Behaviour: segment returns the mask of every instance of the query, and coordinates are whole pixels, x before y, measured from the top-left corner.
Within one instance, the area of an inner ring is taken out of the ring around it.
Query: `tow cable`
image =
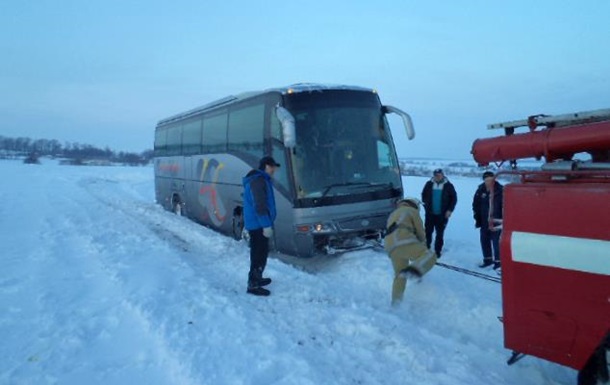
[[[436,261],[436,265],[450,270],[451,270],[468,275],[498,283],[501,283],[501,277],[497,276],[494,276],[482,273],[467,269],[451,265]],[[383,246],[380,242],[376,242],[378,243],[373,244],[373,248],[375,251],[384,252]]]
[[[459,267],[439,262],[436,262],[436,265],[451,270],[483,279],[498,283],[501,283],[501,278],[478,272]]]

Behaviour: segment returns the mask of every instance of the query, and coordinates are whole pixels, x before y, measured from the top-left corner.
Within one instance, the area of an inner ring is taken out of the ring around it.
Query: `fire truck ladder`
[[[598,110],[586,111],[582,112],[556,115],[542,115],[544,114],[530,116],[526,119],[490,124],[486,127],[489,129],[504,129],[508,132],[514,130],[514,128],[526,126],[533,130],[539,126],[556,127],[568,126],[586,123],[591,123],[601,121],[610,120],[610,109],[600,109]]]

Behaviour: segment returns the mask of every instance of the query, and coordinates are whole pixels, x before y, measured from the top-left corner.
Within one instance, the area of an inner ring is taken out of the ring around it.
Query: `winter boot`
[[[272,281],[272,279],[270,278],[266,278],[262,277],[263,268],[260,267],[253,270],[249,273],[249,279],[248,281],[250,286],[265,286],[269,285]]]
[[[248,287],[247,292],[247,293],[252,294],[258,296],[269,296],[271,292],[268,290],[262,287]]]
[[[270,295],[270,291],[262,287],[270,283],[271,283],[271,279],[267,278],[266,279],[262,278],[262,269],[259,268],[254,270],[249,273],[247,293],[259,296],[266,296]]]
[[[484,259],[482,264],[479,264],[480,269],[481,268],[485,268],[489,266],[493,265],[493,261],[490,259]]]
[[[499,261],[498,261],[494,262],[494,264],[493,269],[496,270],[500,269],[501,267],[501,262]]]

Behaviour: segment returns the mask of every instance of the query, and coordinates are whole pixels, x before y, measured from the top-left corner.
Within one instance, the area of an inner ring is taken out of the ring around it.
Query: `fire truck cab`
[[[608,364],[610,360],[610,109],[552,116],[537,115],[521,120],[488,125],[489,129],[504,129],[505,136],[475,140],[471,154],[480,165],[509,161],[513,167],[511,171],[499,172],[512,179],[504,188],[503,222],[500,245],[502,269],[502,282],[504,346],[513,351],[513,359],[522,354],[531,355],[579,370],[578,381],[580,385],[602,383],[608,383]],[[518,170],[517,160],[525,158],[545,159],[538,170]],[[518,127],[526,127],[527,133],[514,133]]]

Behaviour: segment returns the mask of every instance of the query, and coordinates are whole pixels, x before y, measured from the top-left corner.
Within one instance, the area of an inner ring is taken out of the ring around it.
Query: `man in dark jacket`
[[[503,204],[503,186],[495,180],[494,173],[490,171],[486,171],[483,175],[484,183],[480,184],[475,192],[472,205],[475,223],[475,228],[480,228],[480,240],[483,256],[483,263],[478,266],[482,268],[493,265],[494,270],[501,268],[500,258],[499,241],[501,233],[502,208]]]
[[[421,194],[425,209],[425,230],[427,247],[430,248],[433,234],[436,230],[436,238],[434,244],[434,249],[438,257],[440,258],[444,242],[444,232],[450,217],[457,203],[457,194],[455,189],[451,182],[444,176],[442,169],[436,169],[433,173],[433,177],[425,184]]]
[[[247,292],[254,295],[268,296],[271,292],[263,287],[271,283],[271,279],[262,277],[267,261],[269,250],[269,239],[273,237],[273,223],[276,217],[276,209],[272,182],[271,178],[279,164],[271,157],[263,157],[259,163],[259,168],[252,170],[243,178],[244,194],[244,223],[250,237],[250,268],[248,279]]]

